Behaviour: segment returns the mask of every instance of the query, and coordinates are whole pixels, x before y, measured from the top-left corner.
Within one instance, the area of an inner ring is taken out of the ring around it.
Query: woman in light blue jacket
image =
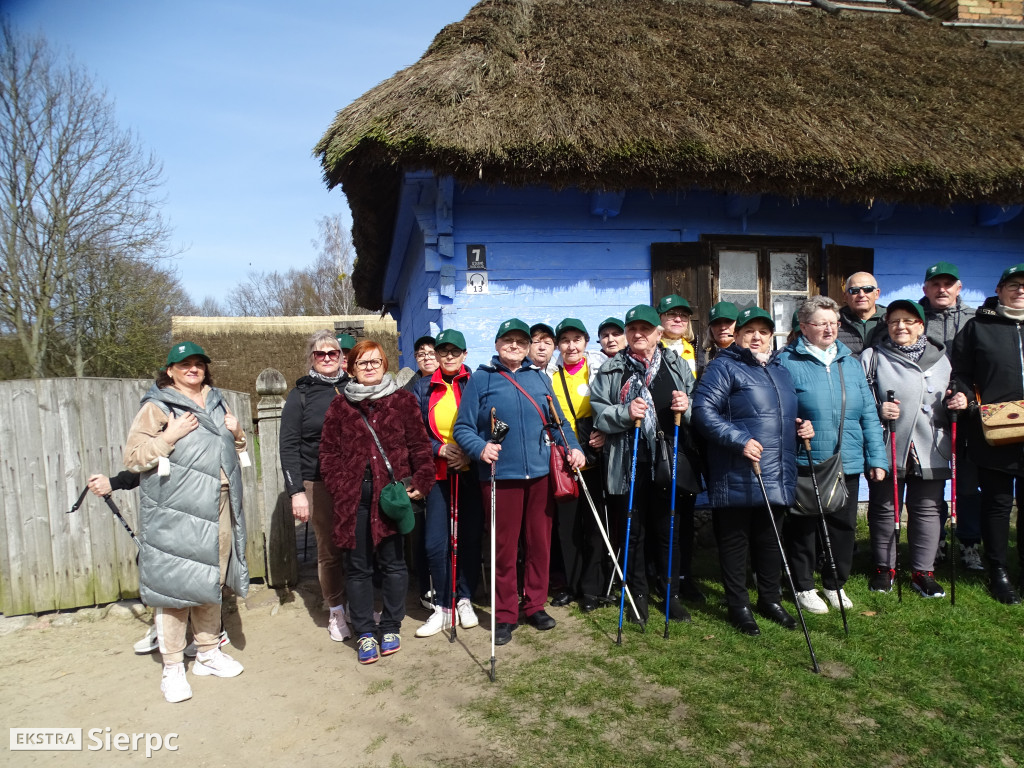
[[[822,579],[825,594],[833,608],[838,608],[840,598],[848,609],[852,604],[842,588],[850,575],[855,541],[860,474],[868,472],[872,479],[883,480],[889,463],[874,399],[859,362],[848,347],[837,339],[839,305],[825,296],[814,296],[806,300],[798,311],[801,335],[778,354],[778,360],[790,373],[796,389],[800,417],[814,422],[816,435],[811,442],[811,458],[816,465],[841,450],[848,500],[843,511],[826,517],[838,579],[829,567],[824,569]],[[790,514],[785,523],[786,546],[801,608],[812,613],[827,613],[828,607],[814,588],[815,542],[820,519],[816,516],[798,516]],[[807,453],[800,449],[797,463],[808,467]],[[842,426],[841,444],[839,432],[840,422]]]

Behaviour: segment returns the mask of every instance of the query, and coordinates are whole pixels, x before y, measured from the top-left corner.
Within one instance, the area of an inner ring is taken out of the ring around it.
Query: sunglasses
[[[315,359],[320,360],[335,360],[339,359],[341,354],[339,350],[315,350],[313,353]]]
[[[877,286],[869,285],[871,286],[851,287],[847,289],[847,293],[852,296],[856,296],[860,293],[868,294],[873,293],[877,290]]]

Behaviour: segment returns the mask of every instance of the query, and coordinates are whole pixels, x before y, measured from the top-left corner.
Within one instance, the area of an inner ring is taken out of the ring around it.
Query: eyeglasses
[[[374,358],[376,359],[363,360],[359,360],[355,362],[356,367],[362,370],[376,370],[382,366],[383,362],[382,358]]]
[[[1004,283],[1003,287],[1011,291],[1019,291],[1024,290],[1024,283],[1016,282],[1008,282]]]
[[[921,322],[920,320],[916,319],[904,319],[900,318],[902,319],[890,320],[887,321],[887,325],[891,327],[898,327],[900,326],[909,327]]]
[[[427,360],[435,358],[436,353],[432,351],[423,351],[415,354],[415,360]]]
[[[847,293],[852,296],[856,296],[860,293],[868,294],[873,293],[877,290],[877,286],[869,285],[870,286],[850,287],[847,289]]]
[[[671,309],[661,314],[674,318],[688,318],[690,314],[683,310],[675,310]]]
[[[336,360],[340,358],[340,350],[314,350],[313,355],[316,360]]]
[[[815,328],[830,328],[837,329],[839,326],[838,322],[832,322],[826,321],[824,322],[807,322],[806,324]]]
[[[531,341],[522,339],[521,337],[515,336],[510,336],[508,337],[501,337],[499,340],[503,346],[515,346],[527,348],[531,345]]]
[[[436,354],[439,358],[456,358],[463,354],[464,350],[453,347],[441,351],[437,351]]]

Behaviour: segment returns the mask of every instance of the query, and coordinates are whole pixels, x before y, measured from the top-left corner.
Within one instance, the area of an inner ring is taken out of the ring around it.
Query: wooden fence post
[[[257,405],[257,411],[262,479],[260,501],[263,526],[267,539],[265,544],[267,584],[272,587],[292,586],[298,582],[295,529],[290,500],[285,490],[279,452],[280,419],[285,401],[283,396],[287,389],[287,384],[282,374],[274,368],[266,368],[257,377],[256,390],[260,398]]]

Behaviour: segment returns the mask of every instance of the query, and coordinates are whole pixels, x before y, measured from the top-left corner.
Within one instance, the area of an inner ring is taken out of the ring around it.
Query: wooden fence
[[[106,603],[138,595],[136,547],[104,502],[91,494],[76,513],[67,514],[92,472],[115,474],[122,469],[124,442],[142,396],[153,380],[66,378],[0,382],[0,612],[8,616]],[[262,577],[266,574],[267,521],[254,465],[242,471],[248,533],[247,554],[251,577]],[[242,421],[247,434],[254,435],[249,394],[224,391],[229,406]],[[137,528],[138,494],[118,493],[113,497],[129,524]],[[291,530],[291,551],[285,559],[294,558],[294,534]],[[252,441],[249,456],[255,459]]]

